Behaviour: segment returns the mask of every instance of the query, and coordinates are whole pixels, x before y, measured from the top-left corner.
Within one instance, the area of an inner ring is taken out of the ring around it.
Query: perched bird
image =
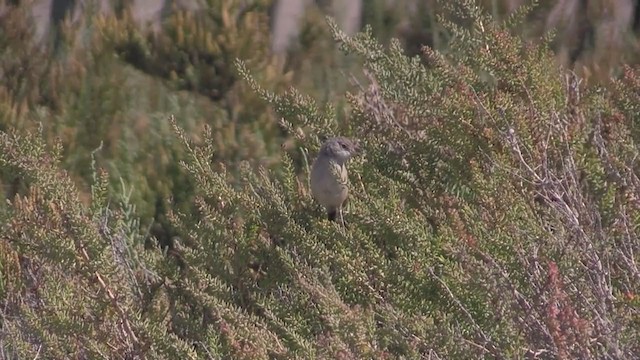
[[[335,221],[339,212],[342,224],[344,225],[344,220],[342,216],[342,206],[347,198],[349,189],[348,173],[346,167],[346,162],[360,151],[358,144],[347,138],[343,137],[334,137],[326,140],[321,147],[318,155],[312,166],[310,177],[310,184],[313,197],[322,205],[326,208],[329,220]]]

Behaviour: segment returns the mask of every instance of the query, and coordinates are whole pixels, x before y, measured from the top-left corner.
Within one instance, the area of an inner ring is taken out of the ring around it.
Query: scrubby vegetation
[[[80,24],[62,23],[57,48],[32,42],[27,6],[7,5],[0,22],[0,180],[4,192],[0,212],[0,358],[227,359],[299,358],[342,359],[446,358],[631,359],[640,355],[640,272],[638,265],[640,213],[639,142],[640,76],[623,42],[635,43],[631,29],[604,48],[600,43],[567,49],[562,30],[549,34],[545,26],[564,13],[549,4],[513,6],[514,2],[431,2],[405,19],[422,30],[412,33],[377,1],[365,9],[365,30],[350,38],[331,20],[310,12],[301,49],[293,49],[287,62],[268,54],[268,1],[211,0],[202,12],[173,11],[156,34],[137,28],[125,6],[111,15],[86,15]],[[350,163],[352,191],[347,213],[348,229],[326,221],[308,186],[308,168],[324,136],[338,134],[359,139],[364,153]],[[585,17],[597,28],[597,16]],[[611,6],[594,0],[590,6]]]

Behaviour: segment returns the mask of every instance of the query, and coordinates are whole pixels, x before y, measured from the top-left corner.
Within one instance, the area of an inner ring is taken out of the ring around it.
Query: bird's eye
[[[342,149],[346,150],[347,149],[347,145],[344,143],[339,144],[341,145]]]

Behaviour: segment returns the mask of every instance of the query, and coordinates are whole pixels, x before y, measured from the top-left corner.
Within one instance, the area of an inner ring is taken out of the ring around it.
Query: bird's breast
[[[312,169],[310,183],[313,196],[321,203],[326,206],[338,206],[342,204],[346,198],[348,193],[348,175],[344,164],[338,164],[334,162],[326,161],[328,162],[316,162]]]

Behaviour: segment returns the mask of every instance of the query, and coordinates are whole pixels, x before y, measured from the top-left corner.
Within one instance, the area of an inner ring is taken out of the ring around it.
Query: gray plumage
[[[335,137],[326,140],[323,144],[315,161],[312,166],[310,177],[310,184],[313,197],[322,205],[326,208],[329,220],[335,221],[338,213],[342,216],[342,206],[347,198],[349,190],[349,184],[346,163],[349,159],[357,153],[359,149],[358,145],[349,139],[344,137]]]

